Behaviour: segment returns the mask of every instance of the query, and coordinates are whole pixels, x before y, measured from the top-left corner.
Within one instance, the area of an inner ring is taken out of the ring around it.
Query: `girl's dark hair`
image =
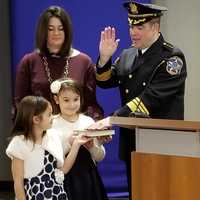
[[[80,96],[80,111],[79,109],[80,113],[82,108],[83,102],[83,95],[82,88],[78,82],[70,78],[59,78],[61,79],[57,79],[57,81],[61,82],[61,87],[59,91],[59,92],[65,90],[65,89],[69,89],[71,90]],[[57,113],[60,113],[60,109],[58,105],[57,108]],[[57,96],[59,94],[58,92]]]
[[[59,53],[62,56],[67,56],[70,54],[70,50],[71,48],[73,35],[72,32],[72,25],[71,20],[67,12],[62,8],[58,6],[51,6],[43,12],[40,17],[37,25],[36,32],[36,47],[40,52],[41,53],[45,55],[46,54],[49,52],[47,46],[48,27],[50,18],[53,17],[57,17],[61,21],[65,35],[65,41],[64,41]]]
[[[49,103],[44,97],[38,96],[25,96],[20,102],[17,109],[17,114],[14,123],[14,125],[11,132],[12,136],[20,135],[24,135],[25,139],[29,139],[35,142],[35,138],[33,134],[32,133],[32,121],[34,116],[38,116],[42,114],[47,108],[49,104]]]

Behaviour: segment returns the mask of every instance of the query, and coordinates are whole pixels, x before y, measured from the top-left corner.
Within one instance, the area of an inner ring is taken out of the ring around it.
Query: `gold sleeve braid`
[[[149,115],[149,111],[148,110],[145,106],[141,99],[137,97],[135,98],[129,102],[128,101],[127,105],[131,110],[133,112],[138,111],[136,112],[141,112],[145,114]]]
[[[111,74],[112,72],[110,68],[109,70],[100,74],[96,73],[96,79],[99,81],[106,81],[110,79],[111,78]]]
[[[96,73],[96,80],[101,81],[106,81],[110,79],[112,75],[112,67],[113,67],[119,63],[120,59],[121,58],[117,57],[113,64],[112,63],[111,68],[104,72],[100,73]]]

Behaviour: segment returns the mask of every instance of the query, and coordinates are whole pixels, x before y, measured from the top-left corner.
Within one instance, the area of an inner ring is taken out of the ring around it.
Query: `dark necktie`
[[[137,55],[136,55],[132,66],[132,70],[138,69],[137,68],[141,62],[142,61],[141,56],[142,56],[142,52],[139,48],[138,51]]]
[[[142,52],[139,48],[138,50],[138,57],[140,58],[142,56]]]

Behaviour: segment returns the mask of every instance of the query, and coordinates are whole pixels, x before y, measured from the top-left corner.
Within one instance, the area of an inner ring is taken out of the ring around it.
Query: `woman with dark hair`
[[[102,118],[103,112],[96,99],[96,84],[95,79],[94,66],[89,56],[73,48],[72,47],[72,26],[70,18],[66,11],[62,8],[57,6],[51,6],[42,13],[39,19],[36,31],[36,50],[25,55],[21,60],[17,68],[15,90],[15,107],[23,97],[29,95],[39,95],[44,97],[54,104],[54,103],[50,89],[50,84],[56,79],[64,77],[68,77],[77,81],[83,88],[84,99],[82,111],[96,120]]]

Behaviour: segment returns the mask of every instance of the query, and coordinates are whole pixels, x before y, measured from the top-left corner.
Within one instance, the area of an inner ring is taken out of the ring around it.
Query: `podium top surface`
[[[116,125],[122,127],[133,129],[133,128],[137,128],[156,129],[175,130],[185,131],[200,132],[200,121],[193,121],[175,120],[159,119],[143,118],[125,117],[110,117],[109,120],[112,125]]]

